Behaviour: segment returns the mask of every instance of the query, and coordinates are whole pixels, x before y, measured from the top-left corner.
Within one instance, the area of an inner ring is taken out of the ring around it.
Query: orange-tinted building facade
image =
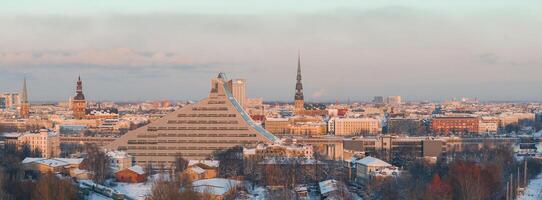
[[[441,117],[437,117],[433,118],[431,125],[431,129],[433,133],[441,135],[459,134],[478,133],[479,131],[480,120],[478,117],[468,116],[443,116]]]

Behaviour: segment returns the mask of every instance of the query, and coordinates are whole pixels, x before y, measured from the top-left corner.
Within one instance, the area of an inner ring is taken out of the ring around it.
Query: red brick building
[[[431,129],[433,133],[442,135],[459,134],[478,133],[479,131],[480,120],[479,117],[473,116],[455,116],[438,116],[433,118],[431,124]]]
[[[121,170],[115,173],[115,177],[119,182],[138,183],[146,181],[146,175],[142,167],[136,165],[122,170]]]

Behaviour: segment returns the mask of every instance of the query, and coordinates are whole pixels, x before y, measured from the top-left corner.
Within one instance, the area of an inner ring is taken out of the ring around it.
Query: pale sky
[[[248,97],[262,97],[266,100],[293,100],[298,50],[301,51],[304,89],[306,101],[362,100],[367,102],[374,96],[402,95],[405,100],[441,100],[452,97],[476,97],[488,101],[518,100],[542,101],[542,0],[507,1],[464,0],[456,1],[382,1],[276,0],[272,1],[240,0],[216,1],[201,0],[173,2],[166,0],[147,0],[64,0],[42,1],[17,0],[0,3],[0,92],[18,91],[26,73],[31,101],[66,100],[75,93],[75,82],[79,74],[83,78],[85,94],[88,99],[100,101],[107,100],[123,101],[169,99],[201,99],[209,93],[209,79],[224,71],[232,78],[244,78],[248,82]]]

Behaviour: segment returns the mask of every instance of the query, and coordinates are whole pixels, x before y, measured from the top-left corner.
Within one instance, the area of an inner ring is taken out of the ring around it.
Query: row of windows
[[[138,156],[178,156],[178,155],[186,157],[189,156],[207,156],[210,154],[206,153],[134,153],[131,155]],[[142,160],[141,162],[143,162]]]
[[[226,107],[193,107],[192,110],[195,111],[226,111],[229,109]]]
[[[128,146],[127,149],[140,150],[218,150],[230,148],[231,147],[198,147],[172,146],[167,147],[161,146],[155,147],[157,146]]]
[[[236,114],[178,114],[177,117],[236,117]]]
[[[237,140],[163,140],[159,142],[160,141],[152,140],[128,140],[127,144],[150,144],[169,143],[220,143],[226,143],[243,144],[247,143],[258,142],[255,140],[243,140],[245,141]]]
[[[238,124],[238,121],[234,120],[219,120],[221,121],[213,120],[198,120],[200,121],[192,120],[168,120],[167,124]]]
[[[145,134],[141,134],[136,136],[139,138],[146,138],[165,137],[256,137],[256,134],[209,134],[205,134],[201,133],[197,134],[198,133],[187,134],[181,133],[177,134],[173,133],[161,133],[157,134],[151,134],[153,135]]]
[[[167,130],[248,130],[248,127],[148,127],[147,130],[148,131]]]
[[[224,104],[227,102],[223,101],[219,101],[211,100],[207,102],[209,103],[207,104]]]
[[[422,145],[422,141],[394,141],[393,140],[392,145]]]

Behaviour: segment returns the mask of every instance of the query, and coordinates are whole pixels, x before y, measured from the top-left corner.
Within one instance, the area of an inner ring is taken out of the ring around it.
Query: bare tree
[[[158,180],[153,184],[148,200],[174,200],[180,197],[180,191],[178,187],[174,184],[170,182],[163,180]]]
[[[175,172],[171,174],[172,178],[171,180],[173,180],[177,182],[180,182],[181,174],[183,172],[188,168],[188,164],[189,164],[187,160],[183,158],[180,154],[178,154],[175,156],[175,160],[173,164],[173,172]]]
[[[106,179],[108,175],[109,164],[109,160],[105,152],[101,151],[96,145],[88,144],[86,147],[87,159],[85,163],[86,163],[86,167],[93,173],[92,178],[96,183],[103,184]]]
[[[77,188],[72,184],[70,180],[66,179],[61,179],[52,174],[44,174],[38,181],[34,190],[32,194],[33,199],[48,200],[73,200],[77,199]]]

